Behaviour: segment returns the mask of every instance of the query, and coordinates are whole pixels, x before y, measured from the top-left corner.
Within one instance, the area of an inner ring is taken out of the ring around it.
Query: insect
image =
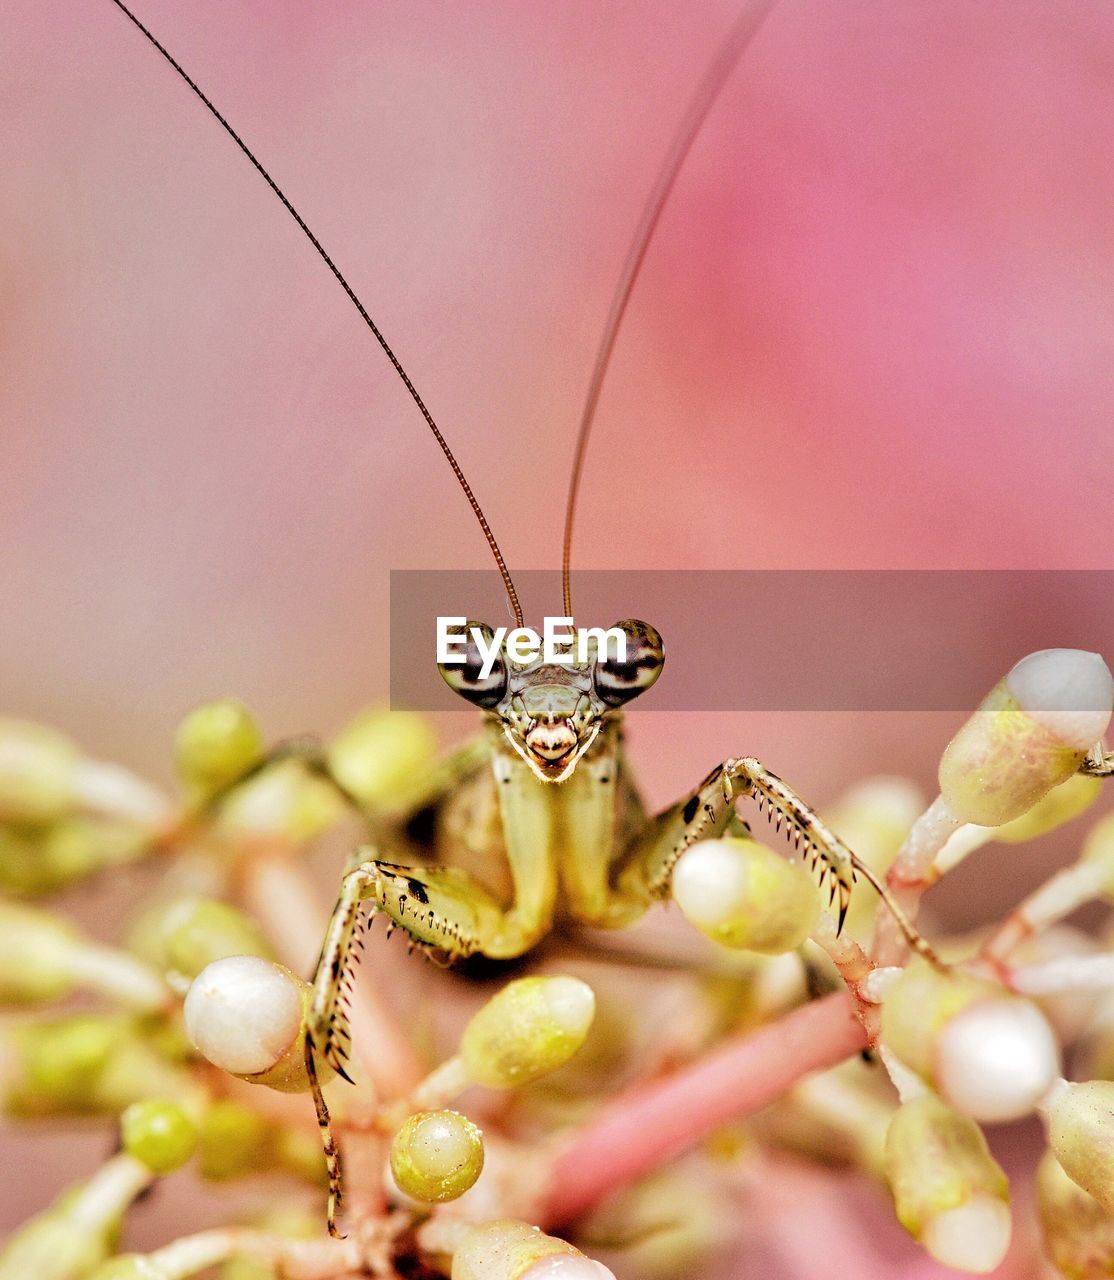
[[[450,758],[435,794],[382,833],[380,845],[360,849],[344,878],[318,964],[305,1053],[312,1080],[320,1058],[344,1076],[348,1033],[341,1000],[365,906],[386,917],[420,946],[453,959],[477,954],[505,960],[529,952],[559,919],[592,926],[623,927],[668,896],[677,859],[696,841],[741,829],[735,802],[750,797],[802,847],[829,888],[842,925],[856,873],[870,880],[889,903],[886,889],[796,792],[751,755],[725,759],[662,811],[647,815],[623,750],[623,711],[659,679],[666,659],[663,639],[650,623],[628,618],[617,624],[627,642],[624,656],[596,653],[566,665],[515,662],[505,651],[485,673],[473,640],[462,665],[442,665],[441,674],[454,691],[484,714],[483,735]],[[563,613],[573,618],[571,564],[576,503],[595,409],[619,325],[662,209],[689,148],[714,99],[771,6],[764,3],[746,9],[700,84],[655,183],[626,262],[598,354],[580,425],[566,511],[563,557]],[[466,478],[429,410],[371,315],[295,207],[205,92],[122,0],[112,0],[221,124],[303,231],[379,344],[447,459],[484,533],[519,627],[525,617],[503,555]],[[331,1182],[330,1229],[334,1229],[341,1177],[321,1091],[313,1090],[326,1142]],[[889,904],[914,947],[929,951],[895,903]],[[325,762],[311,750],[301,753],[318,771],[328,773]],[[491,874],[476,872],[476,849]]]

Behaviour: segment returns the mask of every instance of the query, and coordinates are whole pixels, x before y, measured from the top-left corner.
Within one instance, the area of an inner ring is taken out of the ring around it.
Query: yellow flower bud
[[[361,804],[372,810],[396,810],[404,806],[415,785],[431,767],[437,756],[437,741],[429,722],[420,714],[376,708],[362,712],[334,738],[327,751],[327,760],[332,773]]]
[[[695,1280],[708,1274],[723,1275],[715,1263],[722,1263],[725,1247],[734,1241],[737,1230],[733,1199],[725,1180],[709,1178],[707,1168],[681,1164],[671,1166],[615,1192],[578,1222],[578,1236],[584,1240],[608,1242],[608,1247],[621,1247],[625,1272],[642,1280]]]
[[[1102,781],[1096,777],[1075,773],[1066,781],[1054,787],[1026,813],[994,830],[994,839],[1005,843],[1020,843],[1040,837],[1065,824],[1081,814],[1093,804],[1101,791]]]
[[[56,1207],[33,1218],[17,1229],[0,1250],[0,1280],[76,1280],[84,1280],[90,1270],[108,1251],[108,1231],[75,1230],[75,1223]]]
[[[202,705],[188,714],[178,727],[175,742],[176,765],[183,783],[201,797],[213,795],[234,783],[264,758],[266,749],[261,732],[246,708],[232,700],[219,700]]]
[[[542,1233],[539,1228],[521,1222],[499,1221],[481,1224],[469,1230],[454,1253],[450,1280],[536,1280],[603,1280],[615,1280],[611,1271],[563,1241]]]
[[[713,940],[729,947],[779,955],[802,944],[815,927],[821,908],[818,890],[805,869],[749,838],[726,838],[696,842],[682,854],[673,872],[672,896],[691,923]]]
[[[222,1181],[264,1169],[272,1163],[271,1131],[266,1120],[256,1112],[240,1103],[217,1099],[205,1109],[199,1128],[200,1171],[203,1177],[215,1181]]]
[[[185,1096],[191,1088],[188,1072],[164,1059],[143,1036],[148,1024],[123,1015],[78,1014],[54,1019],[44,1019],[16,1028],[9,1034],[12,1066],[6,1081],[5,1107],[14,1114],[33,1116],[67,1113],[117,1113],[134,1101],[157,1094],[172,1098]]]
[[[438,1203],[456,1199],[473,1186],[481,1173],[484,1161],[484,1149],[481,1130],[465,1117],[452,1110],[420,1112],[410,1116],[396,1135],[390,1150],[390,1166],[396,1185],[407,1196],[423,1202]]]
[[[1022,659],[992,691],[944,751],[939,771],[941,793],[956,818],[983,826],[999,826],[1025,813],[1051,789],[1074,775],[1089,748],[1101,738],[1109,721],[1114,682],[1100,656],[1075,650],[1045,650]]]
[[[460,1055],[469,1078],[476,1083],[502,1088],[525,1084],[561,1067],[583,1045],[594,1015],[595,998],[591,988],[577,978],[562,976],[521,978],[510,983],[480,1009],[467,1026],[461,1040]]]
[[[69,923],[46,912],[0,901],[0,1001],[26,1003],[56,999],[71,992],[76,986],[72,956],[74,944],[79,935]]]
[[[1087,1280],[1114,1275],[1114,1217],[1066,1174],[1051,1151],[1044,1154],[1038,1166],[1036,1180],[1037,1203],[1046,1253],[1058,1271],[1069,1280]]]
[[[84,1014],[36,1022],[20,1029],[14,1038],[22,1070],[11,1082],[8,1107],[17,1113],[36,1114],[62,1110],[90,1111],[96,1109],[96,1093],[100,1074],[129,1030],[126,1017]]]
[[[882,1038],[900,1060],[936,1088],[957,1110],[984,1121],[1004,1121],[1030,1113],[1053,1083],[1059,1070],[1058,1046],[1044,1016],[1029,1001],[1008,994],[994,984],[957,970],[940,973],[916,956],[886,995],[882,1018]]]
[[[983,1273],[993,1270],[1002,1260],[1010,1239],[1009,1187],[1005,1174],[991,1156],[983,1135],[976,1122],[958,1114],[930,1093],[905,1102],[892,1117],[886,1136],[885,1167],[899,1221],[938,1261],[961,1270]]]
[[[951,970],[943,974],[919,956],[914,956],[889,990],[883,1006],[882,1035],[887,1046],[908,1066],[924,1078],[930,1080],[936,1039],[946,1021],[976,1001],[999,996],[1001,989],[991,982],[977,978],[962,970]]]
[[[150,1182],[150,1172],[131,1156],[122,1152],[109,1160],[86,1181],[64,1191],[44,1213],[32,1219],[9,1238],[0,1252],[0,1280],[84,1280],[109,1252],[126,1209]]]
[[[0,820],[21,823],[43,824],[59,818],[73,806],[79,755],[74,744],[63,735],[47,727],[31,722],[2,718],[0,722]]]
[[[224,902],[198,897],[182,897],[159,903],[144,913],[131,932],[130,943],[131,949],[180,984],[191,981],[210,963],[230,956],[247,955],[271,959],[272,951],[259,926],[244,912]]]
[[[282,1092],[300,1092],[310,1088],[304,1058],[306,1020],[313,989],[284,966],[255,956],[230,956],[209,964],[191,984],[182,1008],[188,1036],[199,1052],[212,1064],[251,1083],[260,1084]]]
[[[1101,1204],[1107,1213],[1114,1214],[1114,1081],[1093,1080],[1081,1083],[1062,1082],[1049,1098],[1046,1105],[1050,1147],[1067,1175]]]
[[[219,829],[235,837],[273,836],[297,843],[314,839],[332,826],[344,812],[344,802],[330,783],[308,773],[299,761],[292,759],[274,763],[233,791],[221,809]]]

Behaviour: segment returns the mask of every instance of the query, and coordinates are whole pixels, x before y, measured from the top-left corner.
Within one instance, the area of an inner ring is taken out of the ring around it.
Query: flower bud
[[[199,1127],[199,1166],[202,1176],[213,1181],[222,1181],[264,1169],[272,1163],[271,1130],[263,1117],[243,1104],[226,1100],[215,1100],[204,1110]]]
[[[748,838],[725,838],[697,842],[682,854],[673,871],[672,896],[691,923],[711,939],[726,946],[773,955],[792,950],[803,943],[815,926],[820,912],[820,895],[805,869]]]
[[[1053,1152],[1069,1178],[1101,1204],[1107,1213],[1114,1214],[1114,1081],[1093,1080],[1081,1083],[1062,1082],[1049,1097],[1046,1106],[1049,1140]]]
[[[14,895],[32,897],[51,893],[105,868],[137,860],[151,849],[149,833],[132,823],[74,813],[45,826],[33,828],[0,828],[0,888]]]
[[[1114,1275],[1114,1217],[1066,1174],[1052,1152],[1046,1152],[1038,1165],[1036,1181],[1037,1201],[1046,1254],[1062,1275],[1078,1280]]]
[[[45,1212],[30,1220],[10,1237],[0,1251],[0,1280],[83,1280],[109,1254],[111,1241],[117,1234],[124,1211],[151,1181],[148,1171],[130,1156],[122,1152],[108,1161],[86,1181],[64,1191]]]
[[[16,1028],[10,1035],[12,1062],[7,1081],[6,1107],[12,1114],[34,1116],[70,1113],[117,1114],[134,1101],[157,1094],[184,1098],[192,1089],[188,1072],[164,1059],[145,1039],[147,1024],[122,1015],[80,1014],[54,1019],[44,1019]]]
[[[735,1201],[728,1180],[710,1177],[705,1164],[673,1164],[609,1195],[577,1223],[578,1235],[585,1240],[609,1242],[609,1247],[621,1247],[625,1273],[641,1280],[692,1280],[710,1275],[725,1277],[724,1264],[728,1254],[737,1258],[738,1231]]]
[[[1114,680],[1101,656],[1077,650],[1055,649],[1037,652],[1022,659],[992,691],[944,751],[939,770],[940,791],[952,813],[961,820],[984,826],[999,826],[1026,813],[1050,789],[1074,775],[1087,752],[1106,730],[1114,703]]]
[[[575,977],[525,977],[511,982],[478,1011],[467,1025],[461,1040],[460,1055],[471,1081],[497,1088],[526,1084],[559,1068],[583,1045],[594,1015],[596,997],[589,986]]]
[[[539,1228],[521,1222],[497,1221],[482,1224],[469,1229],[453,1255],[451,1280],[614,1280],[613,1273],[601,1264],[593,1261],[569,1244],[541,1232]]]
[[[65,921],[46,912],[0,901],[0,1001],[7,1003],[31,1003],[56,999],[71,992],[76,985],[71,954],[78,936],[77,931]]]
[[[1008,1179],[990,1154],[982,1132],[974,1121],[955,1112],[934,1096],[926,1093],[903,1104],[892,1118],[886,1135],[885,1166],[899,1221],[940,1263],[967,1272],[987,1273],[999,1265],[1008,1247],[1011,1228]]]
[[[105,1233],[86,1230],[76,1231],[68,1217],[54,1208],[33,1218],[15,1231],[0,1249],[0,1280],[83,1280],[89,1271],[108,1250]]]
[[[341,784],[367,809],[392,811],[404,807],[418,780],[426,775],[437,754],[437,741],[429,722],[420,714],[376,708],[365,710],[340,732],[328,747],[327,760],[331,771]]]
[[[186,1030],[193,1045],[210,1063],[243,1079],[284,1092],[299,1092],[309,1088],[304,1059],[305,1020],[313,989],[285,967],[256,956],[231,956],[209,964],[190,985],[183,1007]]]
[[[212,962],[234,956],[253,956],[271,960],[272,951],[259,926],[244,912],[222,901],[191,896],[178,898],[157,904],[143,915],[132,930],[129,943],[134,951],[160,970],[179,986],[190,982]]]
[[[196,1127],[183,1108],[173,1102],[155,1099],[136,1102],[128,1107],[120,1118],[122,1147],[146,1166],[153,1174],[164,1175],[176,1170],[188,1161],[196,1149],[198,1142],[198,1133]]]
[[[484,1161],[484,1149],[481,1131],[467,1118],[452,1110],[420,1112],[410,1116],[396,1135],[390,1150],[390,1166],[396,1185],[407,1196],[423,1202],[438,1203],[456,1199],[473,1186],[481,1173]]]
[[[96,1091],[100,1075],[120,1041],[128,1032],[127,1019],[117,1016],[85,1014],[36,1022],[21,1028],[16,1034],[14,1046],[20,1060],[20,1072],[12,1081],[7,1106],[18,1114],[40,1114],[63,1110],[89,1111],[96,1109]]]
[[[70,809],[74,801],[79,754],[74,744],[63,735],[45,726],[30,722],[4,718],[0,722],[0,820],[17,823],[40,824],[55,820]]]
[[[176,766],[183,783],[200,797],[212,796],[234,783],[264,758],[266,749],[262,734],[248,711],[238,701],[220,700],[202,705],[188,714],[179,725],[175,741]]]
[[[1038,838],[1065,824],[1081,814],[1095,802],[1101,790],[1102,780],[1096,777],[1075,773],[1070,778],[1054,787],[1029,810],[1021,816],[993,830],[993,839],[1007,843],[1020,843]]]
[[[320,777],[312,776],[298,760],[290,759],[273,764],[234,790],[223,804],[219,820],[219,828],[233,837],[273,837],[296,843],[308,841],[328,830],[344,812],[344,803],[332,785]]]
[[[887,870],[916,820],[925,807],[923,793],[911,780],[902,777],[882,775],[868,778],[846,790],[826,819],[849,847],[875,871],[881,873]]]
[[[1058,1046],[1047,1022],[1031,1002],[1004,993],[1001,987],[959,971],[939,972],[916,956],[888,993],[883,1006],[882,1033],[886,1044],[900,1060],[936,1088],[957,1110],[982,1121],[1006,1121],[1028,1114],[1054,1083],[1059,1070]]]

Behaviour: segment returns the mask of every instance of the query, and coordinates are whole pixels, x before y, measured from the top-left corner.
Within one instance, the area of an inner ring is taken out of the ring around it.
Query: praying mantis
[[[529,952],[558,921],[621,929],[670,896],[672,872],[679,858],[695,842],[744,829],[735,804],[749,798],[789,832],[827,881],[842,922],[857,874],[875,884],[914,948],[932,954],[881,883],[795,790],[750,754],[722,760],[660,812],[647,814],[623,750],[623,718],[627,706],[651,688],[664,669],[665,643],[651,623],[627,618],[615,625],[627,638],[626,654],[556,666],[537,661],[521,665],[505,654],[486,675],[473,653],[459,666],[440,669],[451,689],[483,714],[482,735],[455,753],[439,773],[436,791],[383,827],[378,844],[359,849],[343,879],[317,966],[305,1052],[311,1076],[320,1060],[344,1076],[348,1032],[339,996],[356,957],[355,943],[364,907],[383,915],[420,946],[453,959],[477,955],[509,960]],[[573,618],[571,552],[577,501],[595,410],[621,321],[661,211],[702,122],[772,5],[760,2],[744,11],[697,89],[649,197],[613,301],[580,421],[567,502],[563,546],[563,615]],[[517,625],[525,620],[510,572],[481,507],[440,428],[373,318],[295,207],[203,90],[134,13],[119,0],[111,0],[174,69],[236,143],[310,241],[382,349],[456,476],[496,561]],[[321,1092],[314,1088],[332,1179],[330,1225],[334,1229],[341,1177]],[[311,748],[301,752],[309,765],[327,775],[327,765]],[[418,842],[410,834],[418,829],[432,834]]]

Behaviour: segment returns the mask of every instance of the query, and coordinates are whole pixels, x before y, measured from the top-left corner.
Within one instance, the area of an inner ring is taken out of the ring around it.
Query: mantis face
[[[605,720],[658,680],[664,663],[664,645],[657,630],[645,622],[628,618],[615,625],[626,637],[625,658],[590,651],[586,662],[546,663],[540,658],[527,663],[515,662],[502,647],[486,671],[479,648],[471,638],[474,629],[482,633],[485,645],[491,645],[495,634],[487,625],[469,621],[459,630],[470,638],[464,648],[463,663],[438,665],[443,678],[456,693],[488,712],[491,719],[500,723],[507,742],[543,782],[559,783],[567,780],[598,734]]]

